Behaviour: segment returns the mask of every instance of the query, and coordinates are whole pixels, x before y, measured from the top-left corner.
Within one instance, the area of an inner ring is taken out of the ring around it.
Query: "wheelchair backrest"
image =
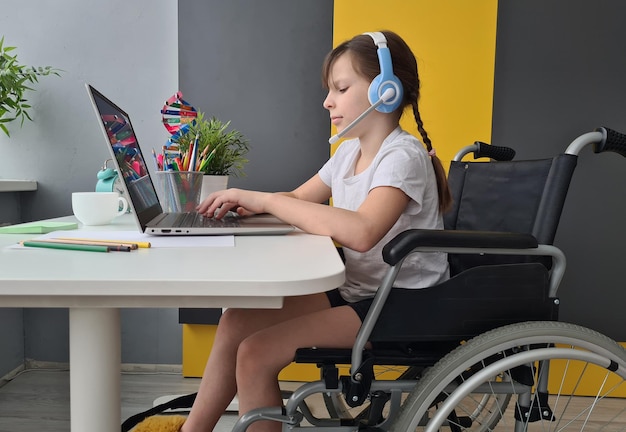
[[[444,216],[444,229],[463,230],[502,231],[532,233],[540,244],[552,244],[554,239],[571,179],[577,160],[577,155],[562,154],[550,159],[498,162],[494,161],[486,162],[451,161],[448,178],[453,198],[453,206]],[[537,261],[536,257],[530,257],[455,255],[449,255],[451,275],[457,274],[461,271],[479,265]],[[549,267],[551,262],[543,260],[544,264]]]

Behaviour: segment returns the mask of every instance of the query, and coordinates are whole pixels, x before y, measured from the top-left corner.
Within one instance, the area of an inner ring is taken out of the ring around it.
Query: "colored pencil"
[[[196,171],[197,166],[198,152],[198,144],[199,134],[196,134],[195,139],[192,145],[192,148],[190,148],[190,159],[188,169],[190,171]]]
[[[82,245],[62,243],[49,242],[41,241],[24,241],[20,242],[23,246],[28,247],[46,248],[55,249],[72,250],[79,251],[102,252],[110,252],[109,246],[101,245]]]
[[[39,239],[34,241],[69,244],[90,245],[105,246],[109,246],[111,249],[111,251],[129,251],[134,250],[139,248],[136,244],[130,243],[113,242],[109,241],[104,242],[87,240],[69,239],[45,238],[47,239]]]
[[[122,240],[94,239],[80,238],[56,238],[59,240],[68,240],[85,241],[93,243],[111,243],[116,244],[135,245],[139,248],[151,248],[151,242],[134,241]]]

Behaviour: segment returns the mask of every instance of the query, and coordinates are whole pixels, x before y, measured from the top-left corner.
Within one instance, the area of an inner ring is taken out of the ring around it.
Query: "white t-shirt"
[[[344,247],[346,262],[346,282],[339,289],[343,298],[349,302],[353,302],[374,296],[384,274],[389,267],[382,259],[382,250],[385,244],[402,231],[415,228],[432,229],[443,229],[443,221],[438,208],[438,197],[436,180],[432,163],[425,148],[418,139],[398,127],[384,141],[380,149],[369,167],[358,175],[354,175],[354,166],[360,151],[359,139],[344,141],[336,152],[320,170],[319,174],[323,182],[332,189],[333,206],[356,211],[365,200],[370,190],[380,186],[389,186],[399,188],[411,199],[402,214],[387,234],[369,251],[362,253]],[[446,253],[413,253],[406,258],[394,286],[408,288],[422,288],[434,285],[449,278],[447,257]]]

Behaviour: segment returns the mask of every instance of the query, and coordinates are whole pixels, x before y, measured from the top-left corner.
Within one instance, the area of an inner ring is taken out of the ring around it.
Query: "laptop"
[[[272,235],[285,234],[293,231],[294,227],[268,214],[241,217],[236,215],[229,215],[219,220],[214,218],[204,217],[198,213],[165,213],[160,205],[157,193],[128,114],[90,85],[86,84],[88,92],[102,131],[105,137],[105,142],[120,177],[134,216],[143,233],[154,235],[261,235],[265,234]]]

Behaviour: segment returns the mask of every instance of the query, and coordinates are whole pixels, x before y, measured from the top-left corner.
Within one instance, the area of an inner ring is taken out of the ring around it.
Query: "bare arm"
[[[410,200],[400,189],[389,187],[379,187],[372,190],[359,208],[355,211],[344,210],[318,203],[328,198],[330,191],[316,175],[313,178],[291,193],[268,193],[231,189],[212,194],[197,208],[200,213],[212,215],[218,208],[217,217],[222,217],[229,208],[240,207],[251,213],[269,213],[309,233],[329,236],[343,245],[358,251],[368,251],[384,236],[397,220]]]
[[[331,188],[326,185],[320,178],[318,173],[311,178],[296,189],[290,192],[282,192],[279,194],[314,203],[322,203],[328,200],[331,196]]]

